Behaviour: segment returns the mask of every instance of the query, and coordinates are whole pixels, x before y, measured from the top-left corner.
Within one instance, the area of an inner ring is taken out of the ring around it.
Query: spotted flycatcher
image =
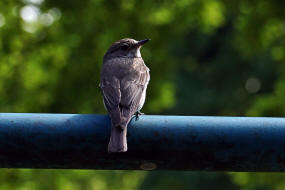
[[[111,119],[111,135],[108,147],[108,152],[127,152],[127,141],[126,137],[127,133],[127,126],[134,114],[137,116],[141,114],[140,109],[142,108],[145,101],[147,85],[150,79],[149,68],[145,65],[140,52],[141,46],[150,40],[148,39],[137,41],[133,39],[125,38],[113,43],[104,56],[101,74],[100,87],[103,93],[103,99],[104,105],[108,112]]]

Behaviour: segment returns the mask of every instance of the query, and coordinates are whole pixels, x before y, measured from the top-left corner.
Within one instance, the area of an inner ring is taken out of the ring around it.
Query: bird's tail
[[[110,112],[112,124],[111,131],[111,135],[108,147],[108,151],[109,153],[116,152],[126,152],[127,150],[127,128],[128,124],[132,118],[131,115],[131,114],[129,109],[126,110],[122,109],[122,111],[115,110],[112,112]]]
[[[120,152],[126,152],[127,150],[127,126],[116,126],[112,124],[111,130],[111,134],[110,139],[108,146],[108,151],[109,153]]]

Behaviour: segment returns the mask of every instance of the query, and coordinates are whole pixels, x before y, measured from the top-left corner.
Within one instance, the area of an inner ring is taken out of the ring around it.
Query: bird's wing
[[[149,74],[147,66],[142,68],[144,69],[140,69],[135,76],[135,77],[128,78],[127,78],[121,82],[121,101],[120,103],[122,115],[123,119],[124,117],[126,118],[130,117],[137,111],[140,106],[141,99],[142,99],[144,94],[143,93],[148,84],[149,80]]]
[[[120,81],[116,78],[115,77],[112,77],[108,78],[103,78],[100,83],[100,87],[102,91],[104,104],[112,119],[112,123],[115,125],[120,125],[121,121],[121,113],[119,106],[121,99],[120,85]]]
[[[121,99],[120,86],[120,81],[116,75],[115,74],[116,71],[118,70],[117,65],[117,60],[113,59],[107,61],[105,61],[102,68],[101,75],[100,83],[99,85],[101,89],[103,94],[104,102],[105,106],[108,111],[113,109],[116,107],[118,107]]]

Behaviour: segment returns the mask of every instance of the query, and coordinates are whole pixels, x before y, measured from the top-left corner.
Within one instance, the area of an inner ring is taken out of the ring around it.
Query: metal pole
[[[0,167],[7,168],[67,168],[90,169],[159,170],[196,170],[219,171],[285,171],[285,119],[281,118],[225,117],[185,116],[141,116],[137,122],[134,118],[128,126],[128,153],[108,154],[107,147],[110,130],[110,121],[107,115],[77,114],[34,114],[12,113],[2,113],[0,117]]]

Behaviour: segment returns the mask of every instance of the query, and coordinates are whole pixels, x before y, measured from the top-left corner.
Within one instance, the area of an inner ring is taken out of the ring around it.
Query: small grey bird
[[[141,113],[140,111],[145,101],[147,86],[150,80],[149,69],[145,64],[141,56],[140,50],[141,46],[150,40],[148,39],[137,41],[133,39],[125,38],[113,43],[104,56],[103,60],[103,64],[101,72],[100,88],[101,88],[103,95],[103,99],[104,105],[111,118],[111,135],[108,147],[108,153],[117,152],[127,152],[127,141],[126,137],[127,133],[127,126],[134,114],[138,117]]]

